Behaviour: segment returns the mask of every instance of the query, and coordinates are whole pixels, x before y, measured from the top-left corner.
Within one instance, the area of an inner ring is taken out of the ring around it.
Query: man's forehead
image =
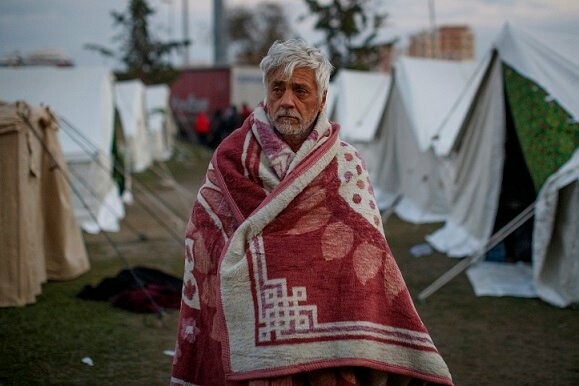
[[[285,67],[277,67],[268,73],[266,79],[271,82],[287,82],[289,81],[301,83],[306,82],[315,82],[315,74],[313,69],[306,67],[298,67],[294,68],[293,72],[288,76],[285,71]]]

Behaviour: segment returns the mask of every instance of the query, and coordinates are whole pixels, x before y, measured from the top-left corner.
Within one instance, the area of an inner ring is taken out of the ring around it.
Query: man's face
[[[325,97],[320,101],[316,82],[314,70],[309,68],[296,68],[289,79],[285,77],[281,69],[277,69],[271,72],[267,79],[267,98],[266,100],[268,115],[274,126],[285,138],[305,139],[310,132],[313,121],[321,110],[325,101]]]

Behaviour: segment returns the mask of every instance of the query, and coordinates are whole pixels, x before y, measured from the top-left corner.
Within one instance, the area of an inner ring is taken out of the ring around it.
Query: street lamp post
[[[226,65],[228,61],[227,58],[227,24],[224,9],[224,0],[214,0],[213,18],[214,40],[214,65]]]
[[[184,41],[189,41],[189,31],[188,0],[182,0],[182,12],[183,18],[182,20],[183,38]],[[183,66],[186,67],[189,63],[189,45],[186,45],[183,50]]]
[[[431,32],[430,31],[431,45],[431,54],[433,58],[437,58],[438,56],[437,42],[437,38],[435,14],[435,7],[434,0],[430,0],[428,1],[429,9],[429,13]]]

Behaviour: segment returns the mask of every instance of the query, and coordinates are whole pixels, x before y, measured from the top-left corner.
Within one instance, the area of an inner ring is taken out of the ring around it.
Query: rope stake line
[[[57,116],[65,125],[65,127],[73,131],[78,137],[74,136],[63,127],[65,133],[80,146],[83,151],[100,167],[107,172],[110,169],[99,159],[97,155],[100,151],[90,141],[84,134],[77,129],[69,122],[64,117]],[[174,212],[169,205],[159,197],[154,194],[151,189],[136,179],[131,182],[133,182],[135,188],[149,192],[149,197],[152,201],[156,201],[157,207],[162,209],[165,213],[170,212],[175,223],[175,218],[179,218],[179,214]],[[174,226],[170,226],[164,223],[156,213],[148,208],[140,198],[135,198],[135,202],[141,206],[147,213],[181,245],[183,242],[183,236],[179,234],[175,233]],[[128,221],[125,221],[128,227],[133,231],[137,238],[142,239],[140,232],[135,229]],[[113,170],[123,175],[123,172],[119,166],[112,163]],[[183,219],[176,222],[183,230],[186,224]],[[105,209],[109,208],[109,213],[116,214],[110,207],[105,205]],[[84,145],[79,138],[86,143]],[[98,229],[101,230],[100,224]],[[89,148],[92,147],[93,151]]]
[[[89,208],[86,202],[72,184],[69,177],[62,167],[58,162],[46,144],[40,133],[38,133],[28,118],[19,113],[20,116],[39,142],[44,152],[47,154],[51,161],[51,169],[59,171],[73,192],[78,195],[80,201],[98,226],[100,231],[107,240],[113,249],[116,255],[125,265],[141,291],[142,291],[157,311],[158,319],[162,319],[166,312],[154,299],[149,292],[144,286],[142,281],[134,271],[127,259],[122,255],[115,242],[111,239],[110,235],[102,229],[96,220],[96,218]]]
[[[145,286],[143,282],[124,255],[121,252],[118,246],[108,233],[103,229],[88,203],[78,189],[72,182],[68,173],[65,173],[63,167],[58,162],[56,158],[46,144],[41,134],[37,132],[33,125],[27,117],[20,113],[21,117],[34,136],[39,142],[44,152],[48,155],[50,161],[49,170],[58,170],[64,178],[67,184],[73,193],[79,200],[81,204],[95,224],[99,231],[113,250],[114,254],[124,265],[137,285],[157,312],[158,319],[162,321],[166,311],[155,300]],[[58,118],[79,137],[76,137],[66,130],[62,130],[68,134],[95,163],[104,170],[109,171],[108,167],[98,158],[99,150],[79,131],[65,119],[59,116]],[[149,208],[148,208],[139,197],[136,201],[145,209],[145,211],[154,219],[177,241],[179,245],[182,245],[182,236],[175,233],[174,228],[166,224]],[[147,187],[143,184],[139,183],[135,185],[150,201],[156,205],[156,208],[171,212],[171,208],[164,202],[154,195],[150,188]],[[84,177],[71,170],[70,173],[98,202],[98,197],[87,181]],[[143,239],[135,228],[125,221],[125,225],[141,240]],[[101,200],[100,204],[111,213],[116,214],[116,211],[109,205]],[[177,222],[177,217],[174,213],[173,220],[178,226],[185,227],[185,222],[181,220]],[[118,166],[113,165],[116,171],[119,171]]]
[[[462,272],[473,264],[479,261],[490,250],[501,242],[527,221],[532,218],[534,214],[535,202],[532,203],[498,231],[489,239],[482,250],[475,254],[467,257],[463,259],[449,270],[442,275],[417,295],[420,301],[424,301],[438,290],[457,276]]]

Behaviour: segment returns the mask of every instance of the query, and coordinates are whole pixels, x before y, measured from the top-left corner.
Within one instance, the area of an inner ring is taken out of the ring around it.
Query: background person
[[[194,126],[195,132],[197,136],[198,143],[204,146],[209,146],[209,137],[211,133],[211,127],[209,118],[204,111],[199,111],[195,117]]]

